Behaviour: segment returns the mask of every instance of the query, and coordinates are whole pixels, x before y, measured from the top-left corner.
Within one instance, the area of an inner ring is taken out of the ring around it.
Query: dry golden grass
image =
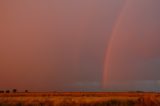
[[[101,92],[97,93],[93,92],[85,92],[87,93],[79,92],[55,92],[51,93],[11,93],[5,94],[7,93],[1,93],[0,96],[0,106],[160,106],[160,94],[158,93],[136,93],[132,92],[128,93],[123,92],[115,93],[107,93]]]

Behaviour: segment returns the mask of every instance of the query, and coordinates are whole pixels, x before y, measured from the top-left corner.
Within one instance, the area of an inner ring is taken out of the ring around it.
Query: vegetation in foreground
[[[101,92],[101,93],[90,92],[86,93],[80,92],[55,92],[51,93],[0,93],[0,106],[160,106],[160,93],[133,93],[135,92],[127,93],[123,92],[115,93],[105,93]]]

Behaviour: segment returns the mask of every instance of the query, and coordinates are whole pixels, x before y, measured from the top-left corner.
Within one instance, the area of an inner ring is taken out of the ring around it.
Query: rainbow
[[[102,88],[106,88],[107,87],[109,76],[108,78],[108,73],[110,70],[109,71],[110,65],[110,63],[112,54],[112,50],[114,42],[115,37],[117,37],[116,34],[117,36],[118,27],[119,29],[121,22],[122,24],[122,20],[125,16],[125,14],[128,8],[131,3],[132,0],[126,0],[118,17],[116,21],[113,29],[111,35],[108,46],[106,52],[106,54],[104,64],[103,76],[102,83]]]

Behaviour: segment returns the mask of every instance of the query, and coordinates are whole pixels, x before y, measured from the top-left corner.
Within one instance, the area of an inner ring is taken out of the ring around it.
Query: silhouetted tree
[[[10,90],[6,90],[6,93],[10,93]]]
[[[15,93],[17,92],[17,89],[13,89],[12,92]]]
[[[28,93],[28,90],[25,90],[25,93]]]
[[[4,93],[3,89],[2,91],[1,89],[0,93]]]

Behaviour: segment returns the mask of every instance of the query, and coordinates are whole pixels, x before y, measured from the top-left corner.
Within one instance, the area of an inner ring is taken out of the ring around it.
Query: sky
[[[160,16],[159,9],[160,1],[142,0],[64,0],[0,0],[0,74],[0,89],[9,89],[16,88],[20,90],[27,89],[33,91],[105,91],[112,90],[110,91],[125,90],[158,90],[160,82],[159,78],[160,72],[160,46],[159,48],[160,33],[159,29],[160,25]]]

